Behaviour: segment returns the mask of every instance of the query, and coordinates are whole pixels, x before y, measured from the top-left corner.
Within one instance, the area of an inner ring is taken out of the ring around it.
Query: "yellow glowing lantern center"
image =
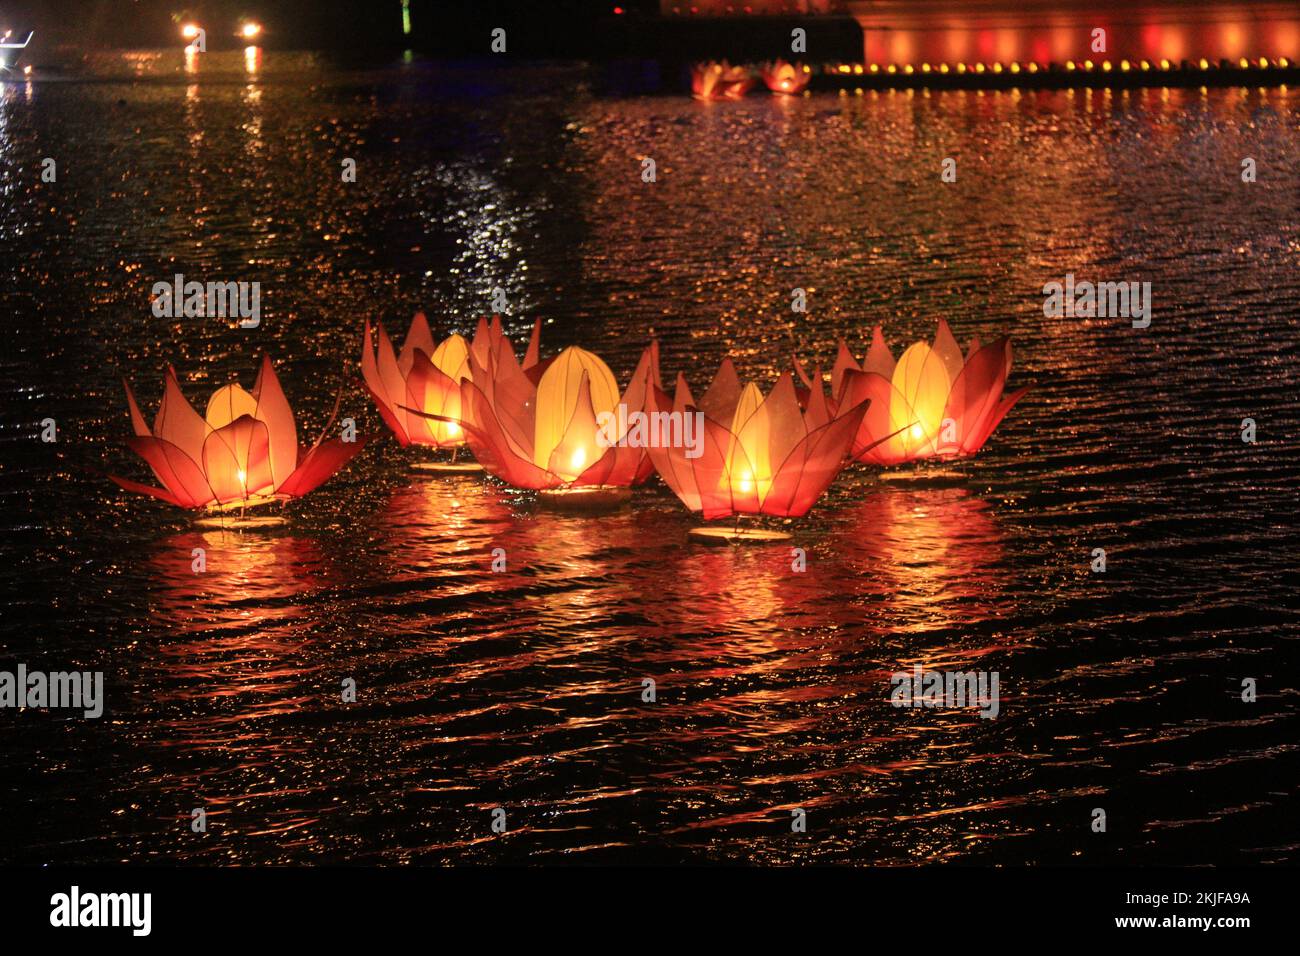
[[[221,388],[214,392],[209,400],[205,415],[209,437],[214,432],[227,426],[243,416],[249,416],[259,420],[257,399],[237,384],[233,384]],[[228,469],[224,476],[210,472],[208,477],[220,486],[229,485],[230,475],[249,501],[271,493],[271,486],[259,480],[265,487],[250,488],[248,484],[250,468],[249,458],[251,449],[247,441],[233,439],[226,441],[229,455],[215,456],[208,468]],[[268,480],[272,477],[269,471],[264,474]]]
[[[770,423],[768,415],[762,410],[763,396],[755,383],[748,383],[743,390],[733,415],[722,486],[728,486],[732,496],[756,497],[761,504],[772,486],[772,471],[770,459]]]
[[[538,383],[533,458],[535,464],[552,472],[566,481],[573,481],[605,452],[598,442],[598,419],[602,412],[614,414],[619,400],[619,393],[613,373],[599,357],[579,347],[570,347],[561,352],[546,370]],[[590,408],[581,405],[579,400],[584,372],[587,378],[591,399]]]
[[[893,374],[890,407],[891,431],[903,430],[908,453],[915,453],[920,446],[933,441],[940,433],[952,383],[943,358],[926,343],[920,342],[908,348],[899,360]]]
[[[438,345],[430,357],[431,364],[450,379],[455,387],[449,390],[441,388],[431,388],[427,390],[422,403],[422,412],[458,419],[461,415],[461,407],[459,386],[462,379],[472,379],[469,362],[469,344],[460,334],[453,334]],[[425,419],[427,426],[438,446],[464,443],[463,431],[458,423]]]

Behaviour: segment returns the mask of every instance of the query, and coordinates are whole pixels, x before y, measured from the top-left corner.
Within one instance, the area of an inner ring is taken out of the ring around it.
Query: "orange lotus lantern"
[[[865,360],[859,365],[842,341],[832,377],[832,390],[841,403],[852,405],[865,400],[871,401],[854,444],[854,457],[860,461],[889,465],[927,458],[953,458],[974,455],[1028,388],[1023,388],[1003,398],[1003,389],[1012,364],[1011,342],[1006,336],[984,347],[975,338],[964,357],[945,320],[940,319],[933,344],[918,342],[906,349],[896,362],[877,325]]]
[[[477,335],[469,357],[471,374],[461,382],[461,418],[469,447],[487,471],[516,488],[539,491],[625,488],[646,480],[653,471],[644,447],[627,442],[617,423],[626,419],[626,410],[642,411],[648,386],[659,383],[656,345],[648,347],[621,398],[613,374],[598,356],[573,346],[541,364],[536,361],[536,344],[540,322],[534,327],[533,340],[523,366],[517,361],[510,340],[500,332],[499,322]]]
[[[812,76],[810,68],[803,64],[792,64],[779,59],[773,62],[763,64],[760,70],[760,75],[770,91],[779,94],[795,95],[803,92],[810,83]]]
[[[651,414],[700,415],[704,438],[695,448],[672,446],[650,448],[650,457],[660,476],[690,510],[700,512],[707,519],[744,515],[799,517],[807,513],[844,465],[867,406],[840,404],[837,414],[818,385],[802,408],[790,373],[783,373],[766,397],[753,382],[742,386],[731,360],[726,359],[697,407],[683,376],[679,376],[673,399],[660,389],[650,389],[646,408]],[[781,538],[787,535],[771,532],[702,528],[691,533],[720,538]]]
[[[164,396],[152,429],[147,426],[129,383],[125,384],[134,437],[127,444],[149,463],[162,488],[154,487],[115,476],[108,476],[126,490],[148,495],[185,508],[205,508],[223,511],[298,498],[315,489],[360,451],[366,441],[324,440],[338,411],[338,402],[318,441],[304,453],[298,443],[294,416],[268,357],[264,356],[251,394],[237,384],[226,385],[212,394],[203,417],[199,415],[182,395],[175,370],[168,367]]]
[[[453,455],[466,441],[460,422],[461,380],[470,376],[469,345],[462,335],[453,334],[435,346],[425,315],[421,312],[414,316],[400,353],[396,353],[383,327],[379,325],[376,349],[369,321],[365,324],[361,365],[363,380],[382,418],[402,446],[414,444],[439,449],[452,449]],[[420,467],[451,467],[444,464],[421,463]],[[478,467],[461,464],[456,470]]]
[[[712,61],[695,64],[692,68],[692,93],[695,98],[704,100],[721,99],[738,99],[747,95],[755,80],[748,70],[740,66],[732,66],[724,59],[722,62]]]

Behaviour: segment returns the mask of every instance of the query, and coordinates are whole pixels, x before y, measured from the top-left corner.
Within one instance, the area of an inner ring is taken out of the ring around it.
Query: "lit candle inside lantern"
[[[599,357],[577,346],[564,349],[547,368],[538,382],[533,461],[567,481],[576,480],[585,468],[605,452],[599,445],[597,418],[602,412],[613,414],[619,401],[618,387],[612,372]]]

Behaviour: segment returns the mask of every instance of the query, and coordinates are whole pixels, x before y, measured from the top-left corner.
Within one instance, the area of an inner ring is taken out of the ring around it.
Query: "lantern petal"
[[[586,479],[586,484],[599,484],[601,475],[608,475],[608,458],[612,462],[614,448],[602,449],[598,442],[599,427],[597,423],[591,395],[591,379],[585,369],[580,374],[577,397],[572,404],[572,414],[553,446],[546,465],[547,471],[567,482],[574,482],[583,477],[584,472],[600,464],[591,478]],[[539,389],[539,407],[543,400],[543,394]]]
[[[649,460],[666,485],[679,497],[689,510],[698,511],[703,507],[694,467],[694,460],[686,455],[689,449],[684,446],[661,445],[656,443],[651,445],[647,450]],[[652,386],[646,393],[646,412],[652,416],[671,412],[684,416],[694,412],[684,377],[679,375],[677,386],[677,397],[672,401],[661,388]]]
[[[271,477],[269,454],[269,435],[265,424],[249,415],[242,415],[228,424],[213,431],[204,444],[202,461],[204,474],[217,502],[224,503],[244,500],[254,496],[273,494],[275,489]]]
[[[164,395],[154,423],[152,434],[177,446],[194,461],[200,461],[204,442],[211,429],[185,398],[181,391],[174,368],[169,366],[165,379]]]
[[[296,468],[298,457],[296,427],[292,410],[272,366],[269,356],[264,356],[252,393],[256,401],[255,417],[266,425],[269,439],[269,459],[273,485],[278,487]]]
[[[868,406],[864,401],[852,407],[843,414],[813,430],[793,448],[777,470],[769,493],[763,503],[763,513],[775,516],[803,517],[822,495],[842,469],[853,441]]]
[[[609,449],[607,473],[597,481],[586,473],[582,477],[582,483],[623,486],[643,483],[653,472],[654,467],[647,453],[647,447],[623,443]],[[630,416],[634,413],[647,413],[648,390],[662,387],[659,365],[659,348],[657,342],[653,342],[644,351],[620,400]],[[627,436],[620,434],[612,437],[622,440]]]
[[[813,388],[813,382],[797,355],[792,357],[792,363],[795,374],[804,387],[810,392]]]
[[[401,415],[396,407],[396,396],[389,396],[383,379],[379,372],[377,360],[375,358],[371,327],[367,318],[363,335],[363,347],[361,363],[363,382],[374,400],[381,417],[403,447],[411,443],[405,424],[405,416]]]
[[[892,380],[896,366],[892,353],[885,341],[881,327],[878,325],[873,328],[872,340],[866,357],[862,365],[862,370],[875,373]]]
[[[785,460],[795,446],[806,437],[808,431],[803,414],[798,403],[791,374],[787,371],[781,373],[776,384],[763,402],[759,412],[766,418],[764,425],[768,435],[767,453],[773,465]]]
[[[583,394],[594,423],[595,412],[613,412],[619,400],[617,385],[612,372],[600,358],[582,348],[570,347],[563,350],[538,382],[535,404],[533,462],[542,467],[551,468],[553,454],[568,430],[577,410],[582,411]],[[594,433],[587,436],[586,442],[594,446]],[[593,462],[596,456],[591,454],[586,464]],[[569,453],[579,450],[574,446]],[[586,428],[585,420],[580,427]]]
[[[493,417],[515,453],[533,459],[538,401],[536,384],[518,364],[508,341],[502,340],[494,348],[494,359],[484,375],[474,372],[474,384],[483,383],[481,394],[486,398]],[[462,382],[462,408],[464,408],[464,388],[467,383]]]
[[[955,423],[957,444],[961,453],[969,454],[968,445],[979,439],[989,418],[996,410],[1008,371],[1007,342],[1005,338],[983,347],[969,359],[952,387],[944,415]]]
[[[899,360],[891,381],[902,398],[900,402],[896,395],[891,404],[891,430],[899,428],[911,420],[913,426],[901,436],[902,443],[906,446],[909,458],[930,456],[934,453],[952,386],[942,359],[927,343],[919,342],[907,348]]]
[[[731,422],[735,415],[736,408],[742,392],[742,387],[732,360],[728,357],[723,360],[713,381],[700,400],[699,407],[704,414],[718,422]]]
[[[291,499],[301,497],[312,491],[337,472],[363,448],[366,442],[365,437],[353,442],[344,442],[338,438],[316,443],[304,457],[296,469],[275,491],[278,496]]]
[[[526,370],[539,364],[541,321],[539,317],[535,322],[530,337],[523,362],[521,367]]]
[[[381,324],[378,330],[378,343],[377,366],[379,378],[383,385],[384,392],[394,410],[394,415],[402,425],[403,431],[409,439],[411,431],[410,422],[406,413],[397,409],[406,393],[405,380],[397,361],[392,344]]]
[[[464,442],[464,434],[460,424],[461,412],[461,397],[459,383],[446,374],[426,356],[422,350],[417,349],[413,357],[412,366],[407,378],[407,407],[435,416],[439,420],[418,416],[407,416],[413,442],[441,447],[458,445]]]
[[[692,461],[695,483],[698,490],[702,514],[706,520],[741,513],[758,513],[757,483],[744,476],[753,474],[753,466],[736,437],[729,429],[706,416],[701,455]]]
[[[841,337],[836,359],[832,369],[831,394],[837,401],[841,399],[845,373],[850,370],[855,371],[861,371],[859,364],[853,357],[845,341]]]
[[[556,487],[560,482],[546,470],[534,464],[530,454],[523,454],[508,435],[489,398],[476,381],[465,380],[461,384],[462,407],[467,442],[477,461],[491,474],[514,487],[528,489],[543,489]]]
[[[1030,389],[1026,386],[1002,399],[987,420],[979,433],[975,436],[973,441],[963,442],[963,454],[974,454],[982,447],[1005,416],[1024,394]]]
[[[945,319],[939,319],[932,350],[942,361],[950,383],[956,380],[964,365],[964,360],[960,347],[954,337]]]
[[[214,494],[201,467],[178,446],[166,440],[149,436],[135,436],[127,440],[127,445],[148,462],[160,482],[182,507],[197,507],[213,501]]]
[[[804,420],[804,428],[810,432],[814,429],[819,428],[834,416],[825,396],[822,374],[820,368],[815,368],[809,393]]]
[[[214,430],[224,427],[242,416],[256,417],[257,401],[252,394],[245,390],[236,382],[216,390],[209,399],[206,409],[205,418],[209,434]]]
[[[854,443],[852,455],[856,460],[884,465],[894,465],[910,459],[909,450],[902,434],[914,423],[910,419],[894,426],[894,409],[907,406],[906,400],[890,381],[877,373],[851,371],[847,374],[841,408],[850,408],[864,401],[869,403]]]
[[[157,488],[117,476],[110,473],[106,476],[123,489],[133,493],[147,495],[180,507],[187,508],[194,507],[194,505],[187,503],[163,488]]]
[[[128,381],[123,377],[123,383],[126,393],[130,418],[134,434],[138,436],[148,436],[152,434],[139,407],[132,389]]]
[[[428,356],[433,354],[435,350],[435,344],[425,315],[422,311],[418,311],[413,318],[397,360],[399,370],[404,377],[409,373],[416,349],[421,350]]]

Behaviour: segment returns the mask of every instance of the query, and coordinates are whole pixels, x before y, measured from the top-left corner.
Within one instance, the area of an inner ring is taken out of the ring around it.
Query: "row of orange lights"
[[[988,72],[999,74],[1005,71],[1014,74],[1024,72],[1032,74],[1047,69],[1034,62],[1023,64],[1012,62],[1006,66],[999,62],[987,65],[981,62],[969,65],[960,62],[951,66],[946,62],[935,65],[925,62],[918,67],[912,64],[898,65],[893,63],[883,66],[875,62],[867,66],[860,64],[841,64],[834,70],[838,73],[860,75],[867,73],[875,74],[879,73],[912,75],[916,73],[963,74],[969,72],[977,74]],[[1118,64],[1120,72],[1180,69],[1179,65],[1165,59],[1155,62],[1144,60],[1133,62],[1123,58]],[[1242,69],[1288,68],[1292,63],[1284,56],[1271,61],[1263,57],[1253,60],[1242,57],[1236,65]],[[1062,68],[1068,72],[1078,71],[1091,72],[1098,67],[1091,59],[1077,63],[1069,59]],[[1203,58],[1189,66],[1205,71],[1219,65]],[[1105,59],[1099,65],[1102,72],[1112,72],[1117,66]]]

